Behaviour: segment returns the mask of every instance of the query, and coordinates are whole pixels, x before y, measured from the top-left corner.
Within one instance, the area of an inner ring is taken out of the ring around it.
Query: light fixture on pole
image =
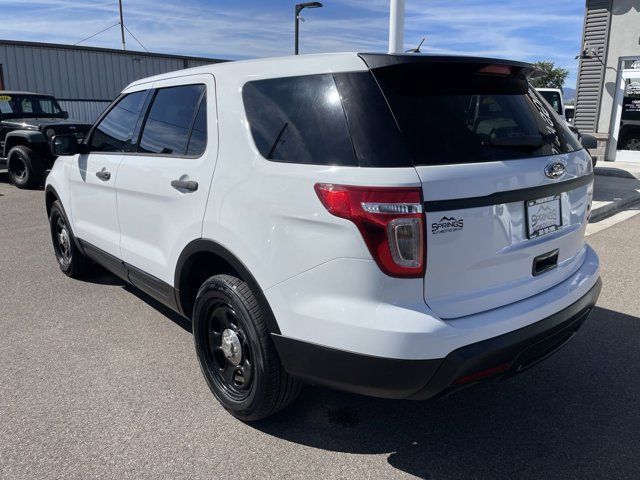
[[[299,50],[299,28],[300,14],[303,9],[308,8],[319,8],[324,6],[321,2],[306,2],[306,3],[295,4],[295,23],[294,54],[298,56]]]

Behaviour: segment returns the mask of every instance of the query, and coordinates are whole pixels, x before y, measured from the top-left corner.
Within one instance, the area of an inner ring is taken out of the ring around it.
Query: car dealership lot
[[[255,478],[274,477],[307,478],[387,478],[413,475],[424,478],[638,478],[640,441],[640,348],[640,278],[640,215],[588,237],[602,258],[604,289],[595,312],[568,347],[536,368],[506,382],[480,386],[444,400],[428,402],[386,401],[308,387],[292,407],[265,422],[248,426],[232,418],[214,400],[199,371],[187,322],[105,272],[77,282],[64,276],[55,264],[45,215],[43,191],[21,191],[7,184],[6,174],[0,177],[0,478]]]

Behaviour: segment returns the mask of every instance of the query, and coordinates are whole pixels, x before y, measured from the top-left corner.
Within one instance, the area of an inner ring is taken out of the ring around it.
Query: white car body
[[[256,147],[241,95],[248,81],[342,72],[367,72],[370,68],[359,54],[316,55],[224,63],[160,75],[131,83],[122,93],[189,84],[206,85],[207,147],[199,158],[178,158],[165,155],[101,152],[59,157],[47,179],[48,206],[56,199],[62,203],[74,234],[88,255],[187,317],[192,305],[181,270],[206,243],[251,277],[247,280],[273,312],[272,334],[285,369],[300,378],[357,392],[390,397],[426,397],[404,383],[388,388],[362,378],[362,372],[317,374],[306,370],[287,346],[293,343],[381,360],[434,362],[425,381],[456,350],[530,327],[579,304],[582,313],[594,304],[599,290],[599,259],[584,241],[593,192],[591,158],[584,149],[551,156],[487,162],[381,168],[285,163],[266,160]],[[376,187],[419,187],[423,193],[427,273],[419,278],[397,278],[383,273],[353,222],[329,213],[313,188],[318,184]],[[548,195],[559,195],[563,224],[557,231],[535,238],[527,238],[525,201]],[[558,248],[557,265],[541,275],[532,275],[532,260]],[[197,191],[184,191],[170,186],[174,179],[198,181]],[[559,163],[564,167],[560,180],[548,177],[544,167]],[[434,233],[438,222],[462,222],[446,234]],[[108,182],[95,177],[103,168],[111,174]]]

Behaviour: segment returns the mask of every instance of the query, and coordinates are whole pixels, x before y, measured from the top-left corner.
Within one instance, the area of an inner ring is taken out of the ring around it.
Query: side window
[[[197,108],[205,89],[204,85],[199,84],[195,85],[186,85],[159,89],[156,94],[144,125],[139,147],[139,151],[147,153],[181,155],[186,155],[189,142],[189,133],[193,124]],[[194,149],[196,141],[194,139]]]
[[[22,112],[25,113],[32,113],[34,112],[33,105],[31,100],[25,97],[22,101]]]
[[[187,155],[198,156],[204,153],[207,141],[207,120],[206,95],[202,97],[202,99],[192,129],[187,151]]]
[[[262,156],[270,160],[281,162],[326,165],[356,166],[357,164],[339,93],[332,75],[328,74],[262,80],[249,82],[243,87],[243,101],[254,141]]]
[[[123,97],[109,112],[100,122],[95,128],[89,144],[91,151],[116,152],[126,152],[132,140],[132,135],[146,97],[148,91],[141,91],[129,94]]]

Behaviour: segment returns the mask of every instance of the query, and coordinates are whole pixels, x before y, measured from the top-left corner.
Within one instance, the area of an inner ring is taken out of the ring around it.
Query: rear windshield
[[[442,64],[430,63],[426,64],[407,64],[381,68],[373,71],[387,99],[401,130],[415,165],[430,165],[496,161],[554,155],[582,149],[577,139],[525,79],[514,76],[480,73],[486,65],[470,63],[458,63]]]

